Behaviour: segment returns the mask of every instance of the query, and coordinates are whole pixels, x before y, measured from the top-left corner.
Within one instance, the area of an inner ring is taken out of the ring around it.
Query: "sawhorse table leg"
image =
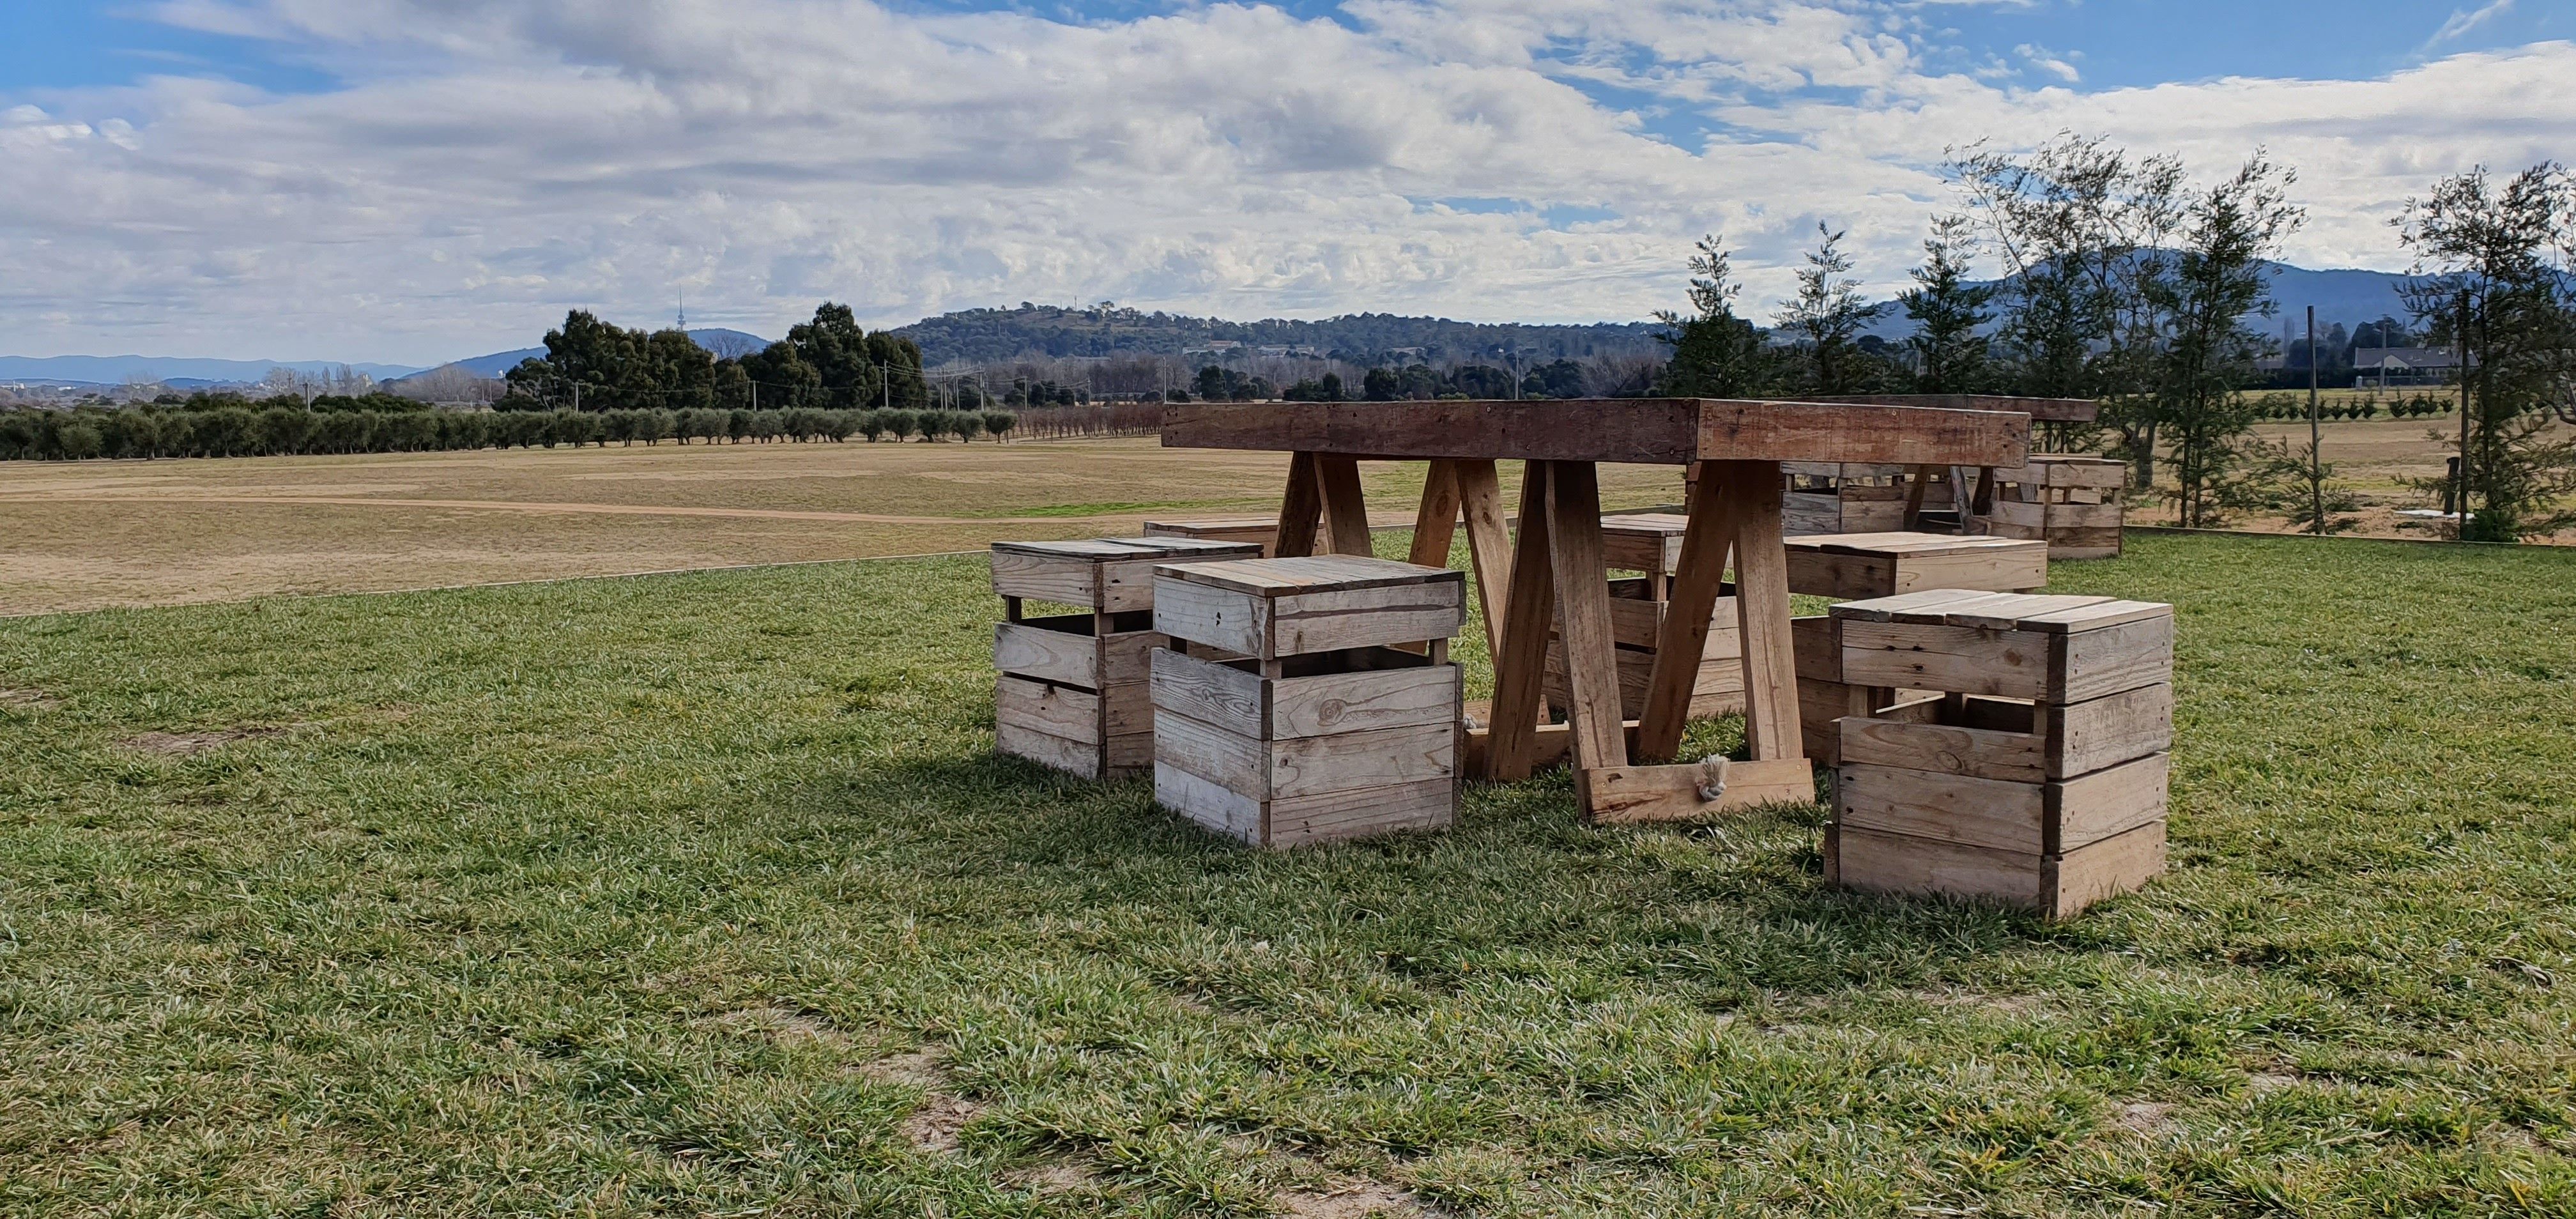
[[[1647,704],[1637,732],[1637,755],[1658,763],[1585,772],[1586,812],[1593,820],[1611,822],[1679,820],[1765,803],[1814,799],[1813,775],[1801,743],[1782,519],[1783,478],[1776,462],[1732,461],[1705,464],[1689,510],[1673,598],[1660,630]],[[1731,547],[1735,555],[1750,760],[1671,764],[1685,724],[1690,690]]]

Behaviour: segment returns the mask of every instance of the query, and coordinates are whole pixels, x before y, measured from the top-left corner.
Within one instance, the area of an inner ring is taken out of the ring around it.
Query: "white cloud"
[[[2017,46],[2014,51],[2033,66],[2067,83],[2078,83],[2081,79],[2081,74],[2071,61],[2071,56],[2063,56],[2044,47],[2034,44],[2025,43]]]
[[[2182,153],[2214,173],[2263,143],[2299,168],[2313,219],[2296,254],[2311,263],[2398,263],[2383,218],[2436,175],[2474,163],[2526,164],[2564,146],[2576,122],[2529,106],[2576,66],[2576,46],[2450,58],[2377,82],[2233,80],[2087,93],[1930,72],[1896,8],[1767,0],[1349,0],[1354,27],[1231,3],[1081,26],[1010,14],[927,15],[838,0],[171,0],[163,18],[254,37],[345,78],[332,92],[286,96],[199,78],[26,98],[1,96],[0,176],[39,187],[0,192],[0,331],[16,351],[124,350],[427,361],[526,342],[570,305],[640,324],[667,316],[684,288],[693,318],[774,334],[827,295],[888,324],[946,308],[1030,300],[1100,300],[1247,316],[1386,310],[1485,318],[1634,318],[1677,302],[1688,241],[1714,229],[1740,243],[1756,303],[1787,291],[1796,249],[1820,218],[1849,229],[1865,275],[1895,285],[1945,190],[1936,169],[1945,147],[1983,139],[2018,147],[2070,128]]]
[[[2426,42],[2423,49],[2428,49],[2461,37],[2493,18],[2508,12],[2513,6],[2515,0],[2492,0],[2473,11],[2455,9],[2450,16]]]

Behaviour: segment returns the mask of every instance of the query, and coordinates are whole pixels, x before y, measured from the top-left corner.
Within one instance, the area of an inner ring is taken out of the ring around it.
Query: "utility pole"
[[[2322,507],[2321,419],[2319,397],[2319,378],[2314,305],[2306,307],[2307,349],[2309,364],[2309,421],[2311,425],[2311,454],[2312,532],[2322,535],[2324,531]]]
[[[2456,343],[2459,366],[2458,374],[2460,386],[2460,425],[2457,521],[2458,536],[2464,538],[2467,525],[2470,474],[2469,447],[2470,428],[2469,337],[2470,293],[2464,288],[2460,291]]]

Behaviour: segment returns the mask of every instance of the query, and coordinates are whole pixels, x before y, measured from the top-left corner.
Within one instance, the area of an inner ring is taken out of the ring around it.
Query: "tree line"
[[[2251,426],[2274,407],[2244,391],[2261,383],[2257,362],[2277,344],[2255,321],[2278,315],[2264,268],[2305,219],[2291,197],[2296,174],[2259,151],[2216,181],[2195,181],[2177,155],[2136,155],[2101,140],[2065,135],[2025,155],[1970,149],[1947,162],[1963,206],[1933,221],[1910,286],[1895,302],[1914,327],[1900,344],[1862,334],[1876,309],[1862,299],[1842,232],[1823,224],[1770,335],[1735,310],[1740,291],[1723,238],[1705,238],[1690,260],[1689,311],[1661,313],[1671,354],[1654,392],[1709,397],[1784,397],[1888,392],[2020,394],[2100,400],[2098,426],[2051,425],[2049,442],[2126,459],[2136,486],[2155,487],[2162,468],[2182,525],[2207,527],[2252,507],[2282,510],[2313,530],[2333,529],[2353,504],[2315,448],[2259,443]],[[2576,443],[2549,427],[2553,418],[2576,424],[2576,187],[2561,166],[2546,162],[2499,183],[2483,168],[2443,179],[2391,221],[2415,261],[2406,300],[2414,326],[2376,323],[2372,337],[2467,349],[2468,435],[2459,472],[2420,487],[2467,504],[2466,537],[2507,541],[2576,524],[2563,498],[2576,491]],[[1970,279],[1971,260],[1991,252],[2007,274],[1991,283]]]
[[[249,403],[228,396],[202,395],[196,400],[115,408],[0,411],[0,459],[176,458],[302,455],[658,444],[881,441],[1001,438],[1017,429],[1019,417],[1011,412],[714,408],[449,412],[383,395],[398,406],[317,409],[304,403]]]
[[[581,309],[568,312],[564,324],[544,335],[545,356],[526,359],[503,375],[509,391],[494,407],[506,411],[548,410],[719,409],[926,410],[935,406],[918,347],[909,339],[859,326],[849,306],[825,301],[809,321],[792,326],[787,337],[758,352],[720,360],[679,328],[650,331],[621,328]]]

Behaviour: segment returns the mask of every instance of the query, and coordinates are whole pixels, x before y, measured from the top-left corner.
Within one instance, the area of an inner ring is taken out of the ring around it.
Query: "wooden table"
[[[1411,560],[1443,567],[1463,512],[1497,685],[1488,728],[1469,734],[1467,769],[1494,779],[1515,780],[1570,750],[1583,809],[1597,821],[1665,820],[1779,800],[1813,799],[1813,776],[1801,740],[1781,516],[1784,460],[2016,466],[2027,458],[2031,418],[2027,413],[1863,404],[1693,399],[1186,404],[1165,408],[1165,446],[1292,452],[1275,554],[1371,553],[1357,461],[1429,460]],[[1643,715],[1630,723],[1620,713],[1596,466],[1600,462],[1681,465],[1691,474],[1686,526]],[[1734,550],[1751,761],[1672,764],[1730,550]],[[1542,674],[1552,628],[1566,645],[1569,704],[1563,726],[1540,723]],[[1506,527],[1495,462],[1526,462],[1517,538]]]
[[[1925,407],[2025,413],[2038,423],[2092,423],[2098,420],[2099,404],[2096,400],[1974,394],[1881,394],[1828,396],[1811,399],[1822,402]],[[1977,466],[1975,483],[1968,482],[1971,463],[1953,463],[1949,474],[1960,533],[1973,532],[1972,520],[1991,512],[1997,475],[1997,466]],[[1909,471],[1902,530],[1918,530],[1933,464],[1920,465]]]

